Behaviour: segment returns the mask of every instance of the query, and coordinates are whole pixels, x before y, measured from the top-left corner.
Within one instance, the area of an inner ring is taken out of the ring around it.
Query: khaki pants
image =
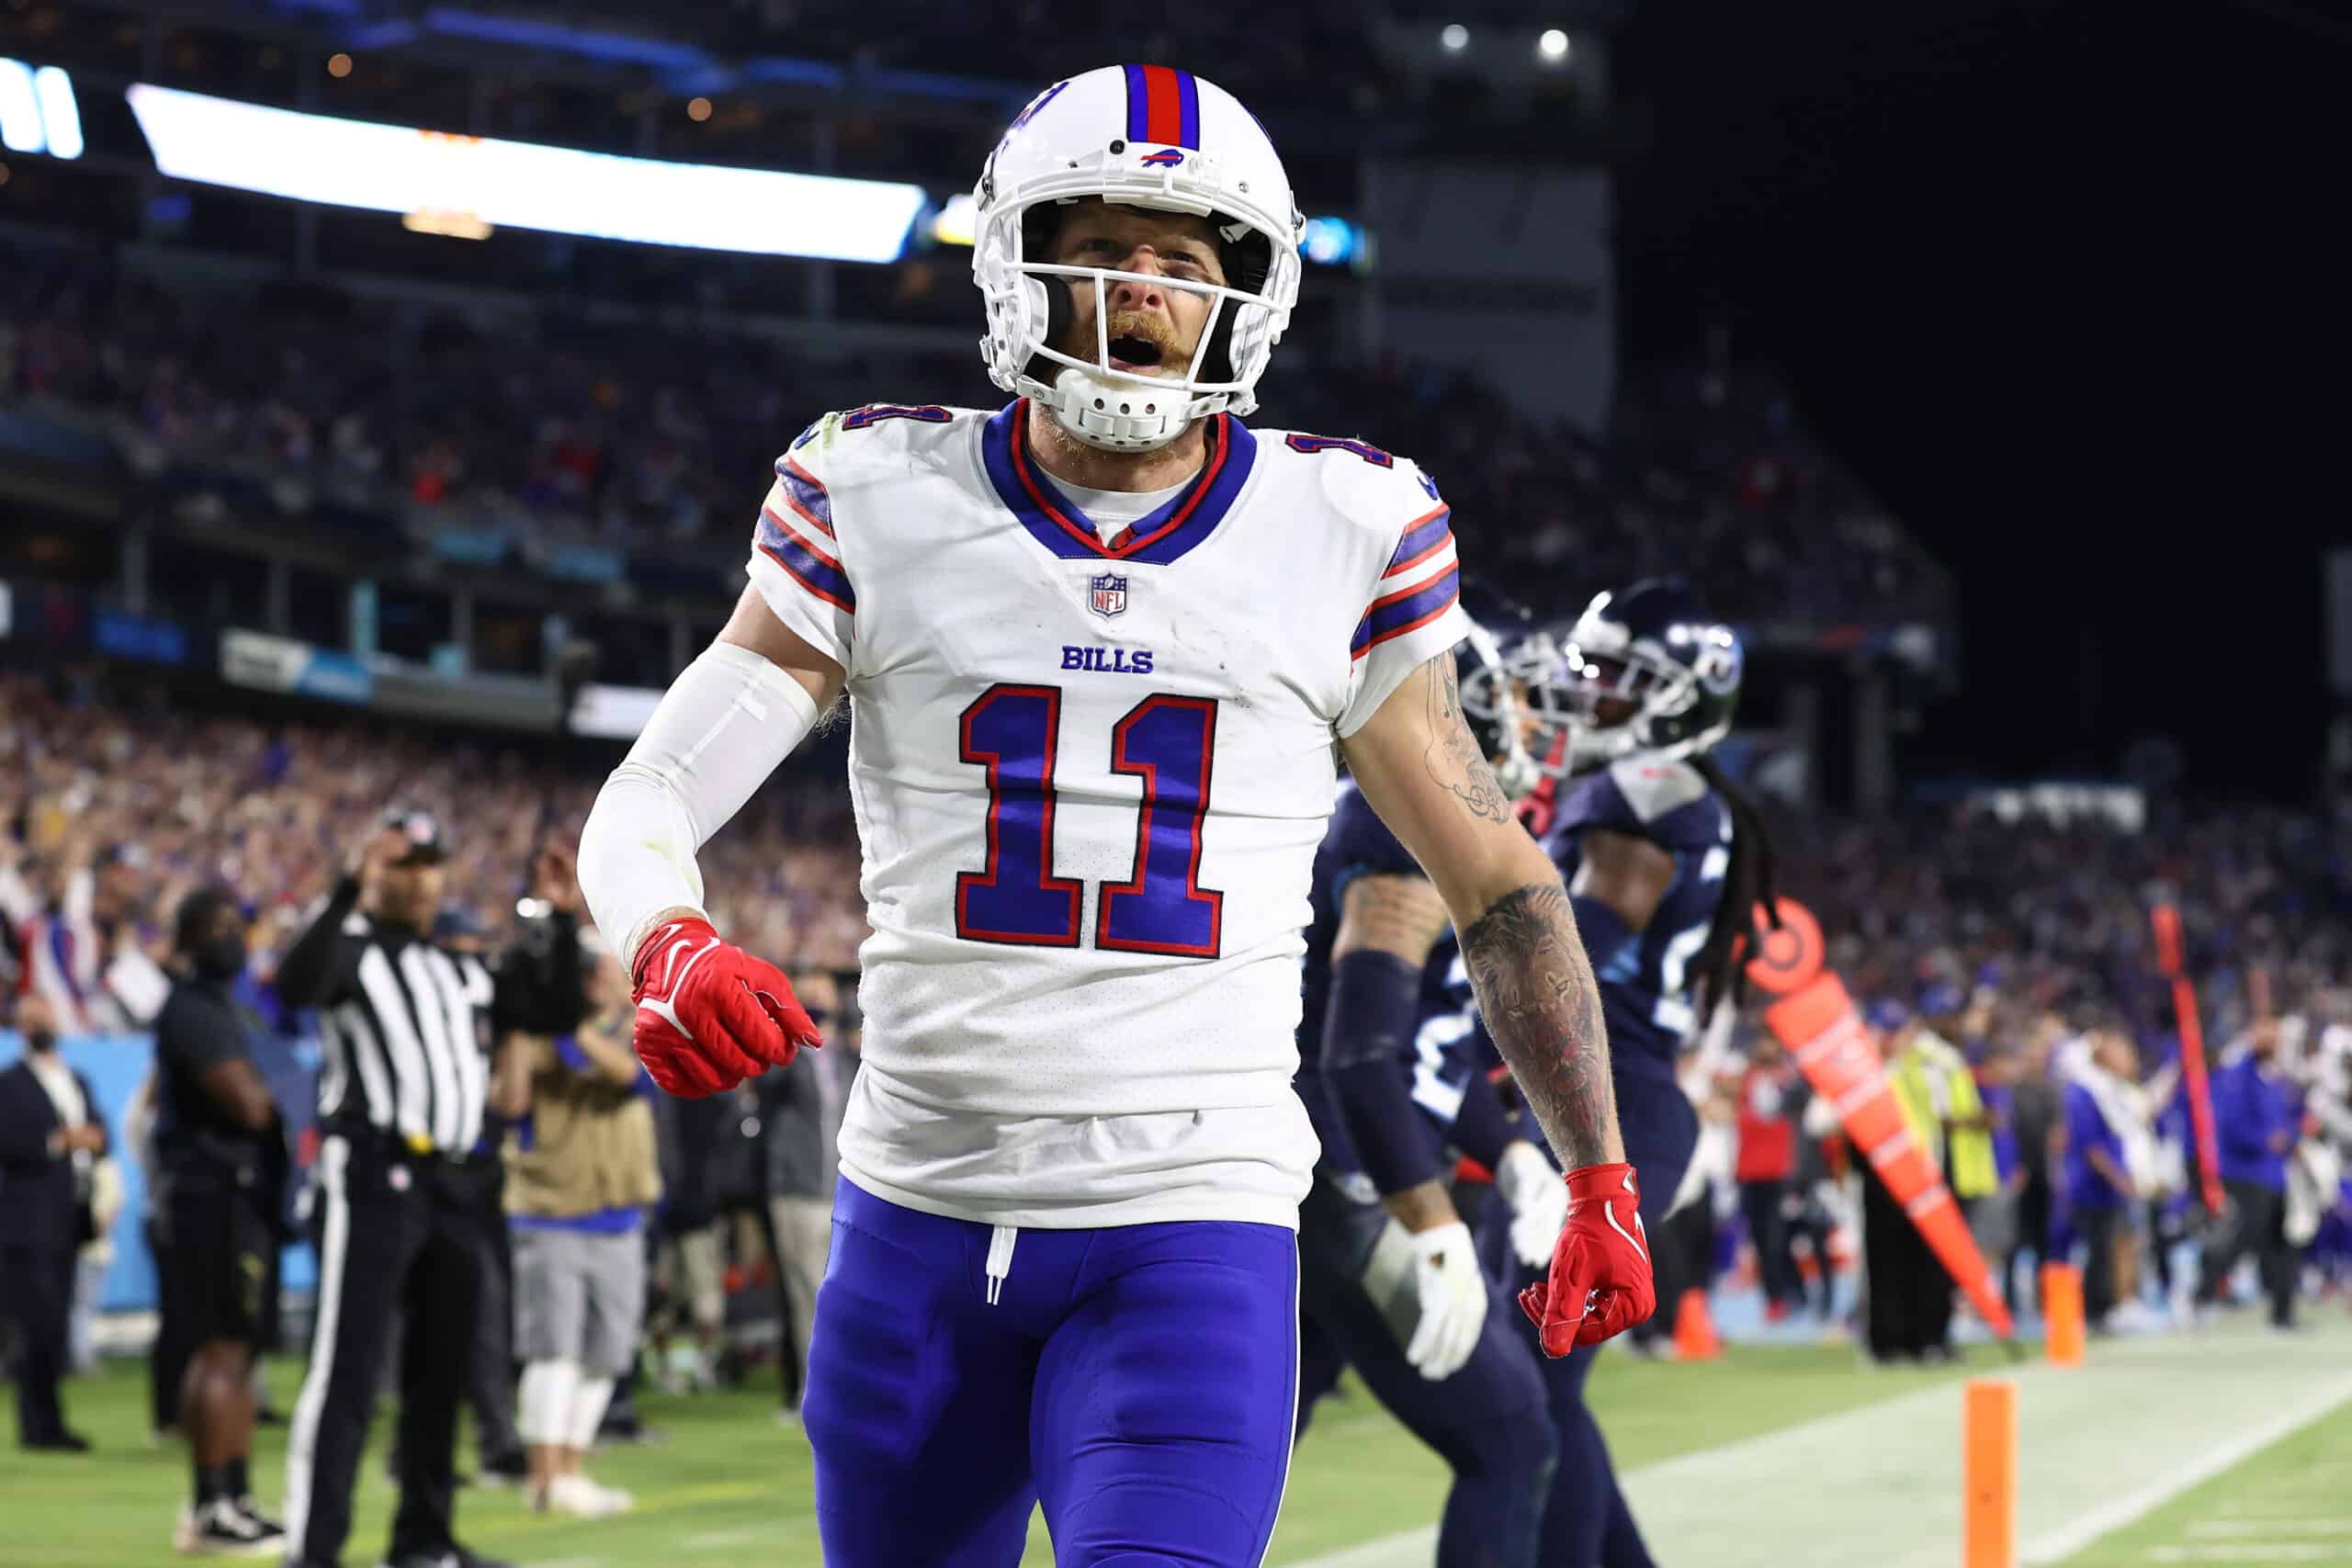
[[[818,1289],[825,1272],[830,1241],[831,1206],[825,1199],[811,1197],[778,1197],[770,1200],[770,1212],[775,1240],[779,1282],[788,1309],[791,1348],[798,1368],[800,1387],[807,1386],[810,1334]]]
[[[714,1225],[673,1235],[661,1248],[658,1275],[671,1302],[671,1323],[675,1324],[682,1305],[693,1329],[699,1333],[716,1333],[723,1325],[725,1314],[724,1283],[718,1226]]]

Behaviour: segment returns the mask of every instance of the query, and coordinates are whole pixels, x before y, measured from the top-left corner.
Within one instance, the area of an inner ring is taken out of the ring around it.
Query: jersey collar
[[[1206,461],[1190,484],[1168,502],[1120,531],[1106,546],[1091,519],[1057,486],[1034,457],[1027,436],[1029,400],[1020,398],[988,420],[981,433],[982,465],[1000,500],[1037,542],[1061,558],[1130,561],[1154,565],[1172,563],[1208,537],[1228,513],[1253,469],[1257,441],[1241,421],[1221,412],[1209,420]]]

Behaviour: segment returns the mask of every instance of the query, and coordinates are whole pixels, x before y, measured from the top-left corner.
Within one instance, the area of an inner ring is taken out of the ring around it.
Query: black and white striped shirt
[[[318,1008],[323,1054],[317,1114],[325,1128],[371,1126],[418,1150],[461,1156],[474,1150],[481,1134],[489,1087],[495,986],[491,973],[477,957],[447,950],[414,932],[376,922],[356,909],[357,884],[346,877],[280,963],[275,987],[288,1006]]]

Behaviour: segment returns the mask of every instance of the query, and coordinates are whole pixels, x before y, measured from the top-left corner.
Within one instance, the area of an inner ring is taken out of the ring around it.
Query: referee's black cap
[[[402,833],[409,847],[393,863],[411,865],[442,863],[447,857],[442,829],[437,818],[428,811],[401,807],[389,812],[384,822],[385,828]]]

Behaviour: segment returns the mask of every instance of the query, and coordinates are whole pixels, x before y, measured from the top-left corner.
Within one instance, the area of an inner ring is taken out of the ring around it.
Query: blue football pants
[[[1267,1224],[1192,1222],[1018,1233],[993,1303],[988,1273],[992,1227],[922,1213],[887,1202],[841,1180],[827,1271],[818,1294],[803,1418],[814,1451],[817,1516],[827,1568],[1016,1568],[1033,1505],[1041,1503],[1059,1568],[1258,1568],[1268,1547],[1286,1475],[1297,1382],[1297,1250],[1293,1232]]]

